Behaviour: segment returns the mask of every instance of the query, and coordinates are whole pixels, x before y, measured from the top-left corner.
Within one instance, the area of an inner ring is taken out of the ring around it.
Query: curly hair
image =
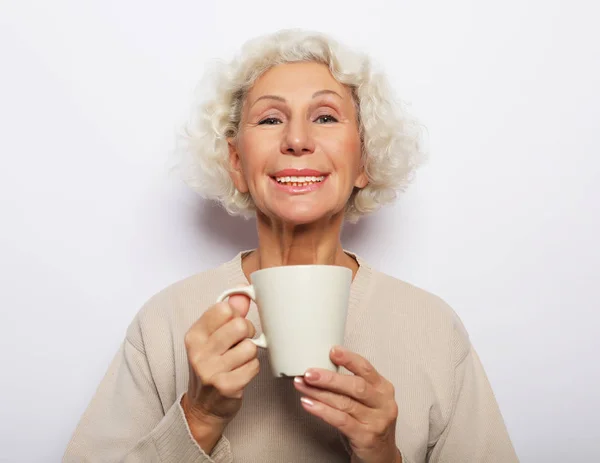
[[[369,56],[351,50],[324,34],[296,29],[288,29],[255,38],[245,43],[238,56],[229,62],[219,62],[212,73],[208,72],[196,90],[196,100],[189,117],[178,135],[175,149],[176,163],[173,169],[179,172],[186,184],[205,198],[216,200],[232,215],[253,216],[256,208],[249,193],[240,193],[235,187],[230,177],[227,138],[237,136],[245,97],[256,80],[269,69],[279,64],[310,61],[327,65],[333,77],[351,90],[356,104],[362,148],[362,159],[369,185],[353,192],[346,205],[345,220],[355,223],[361,216],[374,211],[395,199],[398,191],[404,191],[413,178],[416,168],[424,162],[427,156],[422,147],[422,126],[406,112],[404,103],[395,99],[384,74],[374,71]],[[207,98],[201,97],[200,92],[207,92]]]

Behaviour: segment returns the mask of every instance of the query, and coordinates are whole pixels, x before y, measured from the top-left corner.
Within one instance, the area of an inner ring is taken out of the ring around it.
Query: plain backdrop
[[[249,37],[290,26],[321,30],[372,55],[388,75],[396,91],[428,129],[430,161],[401,200],[344,232],[344,244],[381,270],[444,297],[462,318],[482,359],[522,462],[596,461],[600,436],[599,308],[600,230],[600,34],[597,27],[598,2],[575,0],[462,0],[253,2],[172,0],[0,1],[0,462],[58,462],[72,433],[136,312],[149,297],[176,280],[221,263],[255,244],[254,222],[233,218],[191,192],[167,171],[176,130],[188,111],[193,91],[209,59],[227,58]]]

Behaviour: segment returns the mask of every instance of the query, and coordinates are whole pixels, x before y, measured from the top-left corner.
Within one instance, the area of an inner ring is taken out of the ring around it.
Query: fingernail
[[[305,378],[306,379],[310,381],[315,381],[319,379],[320,379],[320,377],[319,373],[312,371],[307,371],[304,376]]]
[[[304,382],[302,377],[297,376],[297,377],[294,378],[294,382],[297,384],[298,384],[302,385]]]
[[[300,399],[303,404],[309,407],[313,407],[314,406],[314,402],[309,399],[305,397],[301,397],[301,399]]]
[[[344,354],[343,353],[341,348],[336,346],[331,349],[331,355],[336,358],[342,358],[340,357]]]

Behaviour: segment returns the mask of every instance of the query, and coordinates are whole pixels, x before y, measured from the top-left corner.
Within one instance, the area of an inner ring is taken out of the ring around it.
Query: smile
[[[295,176],[275,177],[275,180],[279,183],[288,186],[306,186],[310,184],[322,182],[325,178],[325,175],[317,177],[313,176]]]
[[[270,177],[273,183],[278,189],[291,194],[299,194],[311,192],[321,188],[328,178],[328,175],[322,175],[320,176],[292,176]]]

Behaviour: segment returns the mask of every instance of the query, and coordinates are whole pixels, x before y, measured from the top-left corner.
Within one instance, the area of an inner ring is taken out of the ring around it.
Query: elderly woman
[[[358,256],[343,249],[339,237],[344,220],[354,221],[395,198],[395,192],[405,187],[422,158],[418,125],[394,103],[383,76],[373,71],[366,57],[351,51],[323,35],[296,31],[284,31],[246,43],[239,58],[225,66],[216,77],[209,99],[194,109],[180,151],[187,155],[185,166],[190,185],[206,196],[220,201],[229,213],[257,217],[258,248],[242,252],[221,266],[175,283],[152,297],[131,323],[123,343],[80,422],[63,458],[68,462],[247,462],[480,463],[508,463],[518,461],[486,375],[459,317],[439,297],[377,271]],[[246,296],[234,295],[227,302],[213,303],[224,289],[248,283],[249,275],[258,269],[294,264],[326,264],[347,267],[353,271],[344,345],[333,347],[329,356],[341,371],[311,369],[293,381],[273,377],[266,365],[266,354],[249,340],[261,329],[256,307]]]

